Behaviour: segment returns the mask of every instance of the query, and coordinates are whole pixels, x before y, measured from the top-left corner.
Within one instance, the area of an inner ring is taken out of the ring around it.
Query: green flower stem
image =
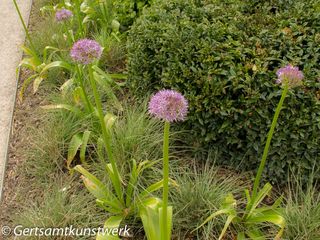
[[[123,196],[121,190],[121,184],[120,175],[114,158],[113,155],[111,147],[111,140],[110,136],[106,127],[106,124],[104,120],[104,116],[101,99],[100,95],[97,89],[96,83],[94,78],[93,73],[92,65],[89,65],[89,77],[95,100],[98,115],[102,131],[102,135],[109,161],[110,161],[114,175],[115,175],[115,189],[118,197],[122,202],[123,200]]]
[[[23,26],[26,36],[31,47],[34,52],[35,52],[35,48],[31,38],[27,27],[22,16],[21,12],[17,3],[16,0],[13,0],[13,2],[15,6],[17,12],[19,16],[21,22]]]
[[[164,126],[163,147],[163,197],[162,218],[162,223],[164,240],[166,240],[169,232],[168,225],[168,218],[167,214],[168,204],[169,184],[169,139],[170,123],[166,121]]]
[[[80,0],[76,0],[75,2],[76,16],[77,17],[78,25],[80,31],[80,35],[81,37],[85,36],[85,35],[82,22],[81,17],[81,5],[79,1]]]
[[[80,86],[83,92],[86,104],[88,109],[89,109],[89,110],[91,114],[94,110],[91,102],[90,101],[86,92],[83,79],[84,79],[84,76],[79,65],[76,65],[76,69],[78,74],[78,77],[77,78]]]
[[[289,88],[289,84],[285,84],[284,89],[282,93],[281,98],[277,106],[276,111],[274,115],[270,130],[269,131],[267,139],[262,158],[254,183],[253,190],[252,198],[255,198],[259,187],[262,174],[263,171],[266,163],[266,161],[268,154],[269,149],[272,138],[277,122],[283,104]]]
[[[66,35],[67,41],[68,45],[72,45],[73,43],[72,39],[69,32],[70,27],[70,23],[68,22],[66,23],[62,23],[63,25],[63,31]]]

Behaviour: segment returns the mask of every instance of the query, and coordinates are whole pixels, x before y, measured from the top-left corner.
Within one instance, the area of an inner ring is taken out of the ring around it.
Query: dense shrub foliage
[[[132,28],[128,41],[128,50],[129,86],[140,96],[145,96],[146,92],[164,88],[173,88],[183,93],[188,98],[190,105],[190,113],[186,126],[194,132],[193,142],[222,153],[223,158],[219,159],[220,163],[248,170],[256,169],[260,159],[268,130],[277,104],[281,94],[281,89],[275,82],[276,77],[275,73],[276,69],[288,63],[298,66],[305,73],[305,86],[291,91],[279,119],[267,164],[267,171],[270,179],[278,182],[287,180],[288,170],[295,170],[306,176],[317,164],[320,159],[319,139],[320,125],[319,83],[320,75],[319,67],[320,41],[320,4],[315,1],[275,1],[267,3],[263,1],[183,0],[160,1],[145,11]]]
[[[148,6],[151,4],[152,0],[116,0],[118,1],[114,1],[114,6],[117,12],[118,18],[120,22],[123,27],[130,27],[133,23],[135,19],[139,16],[142,11],[144,7]]]

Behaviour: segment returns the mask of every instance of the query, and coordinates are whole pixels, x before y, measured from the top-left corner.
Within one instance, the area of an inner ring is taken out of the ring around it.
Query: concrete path
[[[25,35],[22,26],[19,20],[18,14],[17,14],[12,0],[0,0],[0,75],[0,200],[1,200],[3,181],[7,157],[8,144],[10,135],[12,118],[14,108],[17,85],[16,69],[21,59],[22,51],[21,53],[20,46],[24,43]],[[20,10],[26,22],[28,18],[31,8],[31,4],[32,0],[17,0]]]

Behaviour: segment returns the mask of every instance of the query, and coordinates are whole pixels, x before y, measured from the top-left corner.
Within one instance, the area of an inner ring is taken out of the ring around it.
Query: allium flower
[[[71,50],[70,55],[74,61],[75,61],[82,64],[88,64],[92,63],[95,59],[99,59],[101,57],[102,51],[102,47],[96,41],[88,39],[83,39],[78,41],[73,45],[73,46]]]
[[[288,83],[289,87],[296,87],[302,85],[302,80],[304,77],[303,72],[298,69],[300,68],[296,67],[293,67],[292,65],[288,65],[284,67],[279,69],[276,74],[277,74],[278,78],[276,82],[276,83],[284,85],[284,84]]]
[[[70,10],[64,9],[60,9],[62,10],[57,11],[55,15],[56,20],[59,22],[67,20],[73,16],[73,14]]]
[[[173,90],[161,90],[153,96],[152,97],[149,103],[149,113],[159,119],[160,119],[164,120],[168,122],[181,121],[185,120],[188,110],[188,103],[184,96],[180,93]]]

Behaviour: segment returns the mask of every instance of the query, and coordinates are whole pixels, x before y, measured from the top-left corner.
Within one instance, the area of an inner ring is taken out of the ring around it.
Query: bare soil
[[[25,97],[23,101],[20,101],[17,97],[13,122],[9,148],[9,156],[5,175],[4,179],[3,198],[0,204],[1,213],[0,218],[0,226],[10,224],[10,216],[19,209],[18,202],[19,204],[17,189],[22,187],[23,185],[27,186],[28,184],[22,176],[21,171],[21,167],[26,158],[24,155],[26,147],[27,149],[30,136],[30,132],[27,131],[27,126],[30,124],[34,126],[38,126],[40,122],[39,116],[37,116],[36,110],[41,104],[43,98],[40,94],[34,95],[30,90],[25,93]],[[20,86],[30,73],[28,71],[22,70],[20,78]]]

